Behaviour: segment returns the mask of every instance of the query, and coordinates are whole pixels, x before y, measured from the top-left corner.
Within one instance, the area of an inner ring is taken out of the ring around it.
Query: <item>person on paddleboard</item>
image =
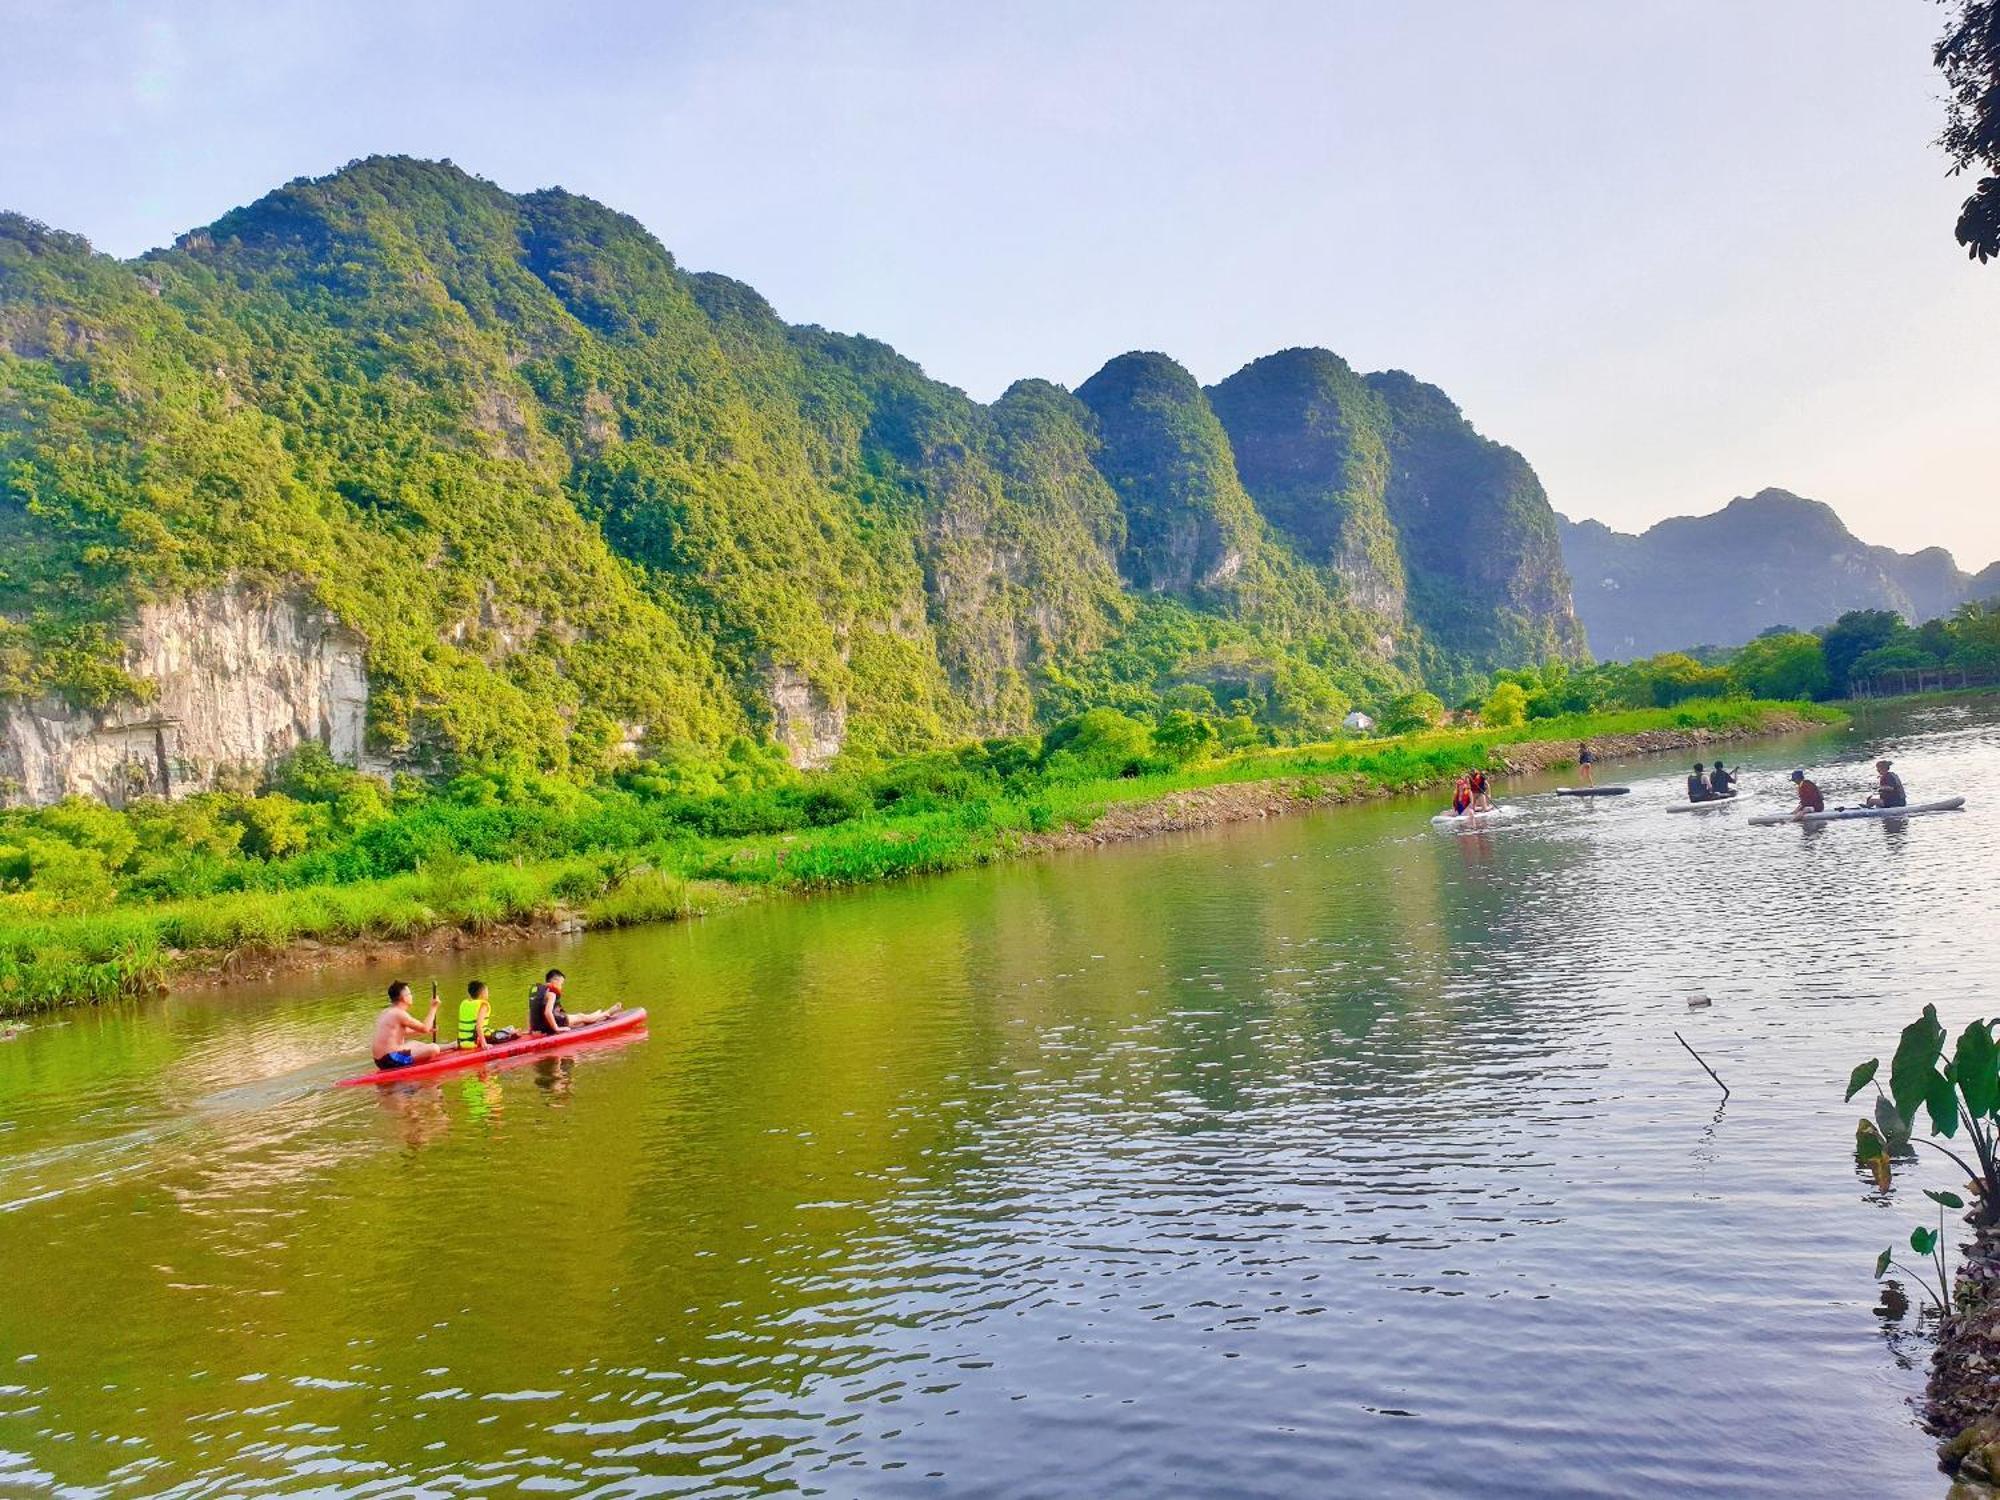
[[[418,1021],[411,1012],[412,992],[409,983],[398,980],[389,985],[387,993],[389,1004],[377,1017],[370,1047],[376,1067],[383,1070],[403,1068],[436,1057],[443,1049],[434,1043],[440,1001],[434,986],[427,1020]],[[429,1037],[432,1041],[412,1041],[417,1037]]]
[[[552,968],[545,976],[544,981],[531,991],[529,1006],[529,1029],[536,1034],[552,1035],[577,1027],[593,1025],[621,1012],[623,1004],[615,1004],[604,1010],[571,1016],[563,1008],[561,1000],[566,978],[561,970]]]
[[[1472,796],[1472,806],[1475,811],[1490,811],[1493,807],[1487,775],[1482,769],[1474,768],[1469,773],[1467,778]]]
[[[1462,774],[1457,780],[1454,787],[1451,809],[1454,816],[1464,816],[1472,804],[1472,794],[1469,778]]]
[[[1690,803],[1698,803],[1714,800],[1715,794],[1702,762],[1696,762],[1686,782],[1687,798]]]
[[[1876,808],[1902,808],[1907,806],[1907,795],[1901,779],[1893,770],[1891,761],[1883,759],[1874,763],[1878,776],[1878,790],[1868,798],[1865,805]]]
[[[1822,792],[1803,770],[1796,770],[1790,774],[1796,789],[1798,798],[1793,817],[1801,817],[1809,813],[1818,813],[1826,811]]]
[[[1594,771],[1595,755],[1589,741],[1580,741],[1577,753],[1577,767],[1580,779],[1586,786],[1594,782]]]
[[[459,1003],[457,1033],[457,1047],[462,1050],[476,1050],[514,1039],[520,1034],[512,1028],[493,1028],[489,986],[484,981],[474,980],[468,983],[466,998]]]
[[[1725,798],[1735,794],[1736,775],[1726,770],[1722,762],[1718,760],[1709,770],[1709,782],[1712,793],[1718,798]]]

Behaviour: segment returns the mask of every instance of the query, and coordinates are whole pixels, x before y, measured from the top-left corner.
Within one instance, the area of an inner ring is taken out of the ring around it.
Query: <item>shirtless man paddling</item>
[[[411,1012],[412,991],[409,983],[398,980],[388,987],[388,1006],[377,1016],[370,1048],[377,1068],[385,1071],[408,1067],[436,1056],[442,1050],[435,1042],[439,1001],[434,985],[429,1014],[426,1020],[418,1021]],[[433,1041],[423,1042],[411,1041],[415,1037],[430,1037]]]

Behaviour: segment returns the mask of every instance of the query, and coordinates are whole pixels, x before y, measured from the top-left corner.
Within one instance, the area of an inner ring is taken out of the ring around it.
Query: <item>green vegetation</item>
[[[1531,720],[1622,705],[1670,707],[1691,701],[1740,697],[1779,700],[1825,700],[1843,697],[1880,674],[1947,668],[1985,676],[2000,674],[2000,600],[1964,603],[1951,615],[1913,629],[1891,610],[1851,611],[1815,634],[1778,627],[1735,651],[1713,653],[1713,662],[1675,651],[1640,661],[1579,666],[1555,660],[1538,669],[1501,670],[1492,677],[1496,685],[1517,684],[1525,695],[1524,714]],[[1490,697],[1469,703],[1467,707],[1493,707]],[[1385,712],[1385,725],[1393,721],[1393,710]]]
[[[406,938],[441,927],[479,931],[574,913],[593,926],[685,917],[735,893],[827,889],[957,868],[1002,857],[1031,836],[1090,826],[1112,804],[1151,800],[1177,790],[1242,782],[1281,782],[1302,796],[1432,786],[1520,739],[1576,740],[1682,726],[1755,731],[1775,706],[1730,700],[1521,722],[1507,726],[1225,751],[1216,720],[1176,708],[1152,723],[1107,707],[1089,710],[1039,736],[976,741],[874,767],[800,774],[772,747],[739,737],[719,752],[642,760],[587,786],[516,762],[427,784],[405,776],[389,787],[309,749],[289,758],[262,788],[112,809],[86,799],[0,813],[0,1014],[145,991],[182,967],[214,967],[238,952],[275,952],[297,943]]]
[[[1947,1035],[1934,1006],[1925,1006],[1921,1016],[1903,1029],[1891,1064],[1888,1090],[1879,1083],[1880,1060],[1872,1058],[1853,1069],[1844,1098],[1848,1100],[1872,1085],[1876,1095],[1873,1117],[1857,1124],[1857,1157],[1883,1190],[1890,1184],[1893,1160],[1910,1155],[1910,1143],[1923,1144],[1954,1162],[1974,1193],[1972,1222],[1983,1227],[2000,1220],[2000,1199],[1991,1186],[2000,1182],[2000,1051],[1991,1022],[1978,1018],[1967,1024],[1947,1058]],[[1924,1190],[1939,1210],[1937,1228],[1919,1224],[1910,1235],[1911,1250],[1929,1260],[1934,1279],[1910,1271],[1948,1323],[1954,1310],[1944,1254],[1943,1211],[1963,1212],[1967,1202],[1953,1191]],[[1920,1117],[1927,1119],[1930,1136],[1951,1140],[1963,1129],[1973,1159],[1969,1162],[1954,1150],[1914,1134]],[[1878,1256],[1875,1273],[1879,1279],[1897,1264],[1893,1247]]]
[[[515,760],[586,786],[612,771],[633,743],[714,753],[739,735],[803,745],[800,709],[843,723],[852,761],[872,764],[983,734],[1030,732],[1096,706],[1206,715],[1204,692],[1262,738],[1319,738],[1347,710],[1426,685],[1456,700],[1494,667],[1582,653],[1546,500],[1521,456],[1479,437],[1442,394],[1401,374],[1361,377],[1325,351],[1291,351],[1208,393],[1164,355],[1122,355],[1076,392],[1023,380],[990,406],[973,402],[877,342],[784,323],[750,287],[686,271],[635,221],[559,189],[513,196],[448,164],[373,157],[326,178],[297,181],[129,264],[18,216],[0,215],[0,698],[54,693],[88,707],[143,700],[152,688],[122,673],[117,636],[134,605],[239,579],[306,594],[366,641],[370,749],[425,775]]]
[[[1954,236],[1981,263],[2000,257],[2000,4],[1992,0],[1948,0],[1948,26],[1934,48],[1934,61],[1947,83],[1947,121],[1939,143],[1946,150],[1952,174],[1983,170],[1972,194],[1963,203]]]

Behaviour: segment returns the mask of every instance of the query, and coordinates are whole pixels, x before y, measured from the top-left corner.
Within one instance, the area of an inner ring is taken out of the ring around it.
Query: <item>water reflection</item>
[[[1452,1494],[1517,1495],[1794,1493],[1800,1468],[1838,1450],[1856,1493],[1935,1496],[1928,1447],[1902,1403],[1921,1375],[1866,1271],[1908,1216],[1918,1177],[1858,1196],[1840,1171],[1854,1128],[1839,1083],[1926,999],[1963,1014],[2000,973],[1987,950],[1956,941],[1985,917],[1995,836],[1974,819],[1795,830],[1665,815],[1672,769],[1612,805],[1535,800],[1517,825],[1447,838],[1403,802],[569,944],[560,962],[653,1016],[647,1037],[374,1092],[338,1089],[375,1005],[373,981],[226,992],[95,1014],[0,1050],[0,1200],[39,1264],[91,1267],[91,1295],[29,1277],[0,1306],[0,1357],[35,1356],[0,1412],[0,1443],[65,1484],[193,1494],[546,1488],[578,1493]],[[2000,751],[1983,721],[1959,719],[1899,749],[1939,785],[1990,778]],[[551,957],[536,948],[478,959],[497,994],[524,989]],[[1798,750],[1745,757],[1746,795],[1769,797]],[[1727,1110],[1672,1037],[1677,1027],[1735,1089]]]

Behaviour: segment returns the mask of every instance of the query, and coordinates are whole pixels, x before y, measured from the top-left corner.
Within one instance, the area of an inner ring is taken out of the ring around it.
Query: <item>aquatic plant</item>
[[[1890,1185],[1893,1159],[1904,1142],[1924,1145],[1947,1157],[1964,1172],[1973,1197],[1972,1222],[1982,1227],[2000,1220],[1996,1150],[2000,1148],[2000,1053],[1991,1022],[1977,1018],[1966,1025],[1948,1058],[1944,1055],[1948,1034],[1929,1004],[1918,1018],[1903,1029],[1890,1065],[1889,1088],[1884,1092],[1878,1079],[1880,1058],[1866,1060],[1851,1072],[1845,1097],[1848,1101],[1872,1084],[1876,1090],[1875,1117],[1857,1125],[1857,1156],[1884,1189]],[[1943,1245],[1943,1210],[1965,1210],[1967,1201],[1955,1192],[1925,1189],[1925,1196],[1939,1206],[1938,1226],[1918,1225],[1909,1237],[1912,1251],[1931,1258],[1937,1282],[1935,1291],[1919,1276],[1918,1280],[1947,1319],[1952,1311]],[[1936,1141],[1915,1135],[1920,1115],[1928,1120],[1930,1135],[1954,1139],[1963,1128],[1974,1162]],[[1893,1246],[1878,1257],[1875,1274],[1879,1278],[1895,1265]]]

